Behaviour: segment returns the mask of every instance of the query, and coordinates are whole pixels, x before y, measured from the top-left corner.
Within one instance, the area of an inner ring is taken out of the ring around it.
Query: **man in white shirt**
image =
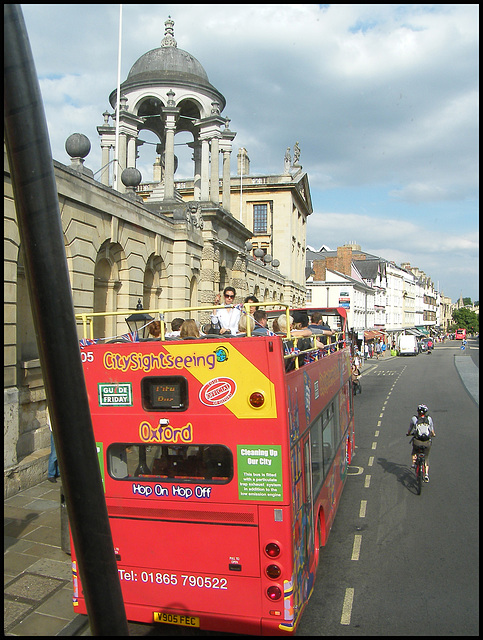
[[[214,311],[211,317],[212,325],[220,325],[220,334],[229,333],[236,335],[238,331],[238,324],[242,313],[238,307],[233,306],[236,294],[236,290],[231,285],[224,288],[223,294],[225,307]],[[217,294],[215,298],[215,304],[220,304],[221,299],[221,295]]]

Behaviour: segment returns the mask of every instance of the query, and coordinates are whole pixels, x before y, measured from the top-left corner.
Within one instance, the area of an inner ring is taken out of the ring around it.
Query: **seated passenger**
[[[238,333],[245,334],[247,333],[247,329],[248,323],[250,324],[251,332],[253,335],[254,325],[255,327],[254,319],[246,314],[242,314],[239,321],[238,326]]]
[[[314,333],[308,325],[309,320],[308,315],[306,311],[294,311],[294,330],[305,331],[310,331],[309,335],[314,335]],[[322,348],[324,345],[317,337],[315,343],[318,348]],[[305,333],[301,335],[308,335]]]
[[[293,316],[289,316],[290,326],[290,333],[295,337],[307,337],[312,335],[312,332],[307,328],[303,328],[299,329],[294,327],[294,320]],[[286,314],[284,313],[279,316],[277,320],[279,328],[281,333],[286,334],[287,332],[287,325]]]
[[[149,336],[152,339],[160,339],[161,331],[161,322],[156,320],[150,323],[148,328]]]
[[[259,301],[255,295],[249,295],[244,299],[244,303],[252,302],[254,303],[258,303]],[[249,314],[253,316],[255,311],[258,309],[258,305],[252,305],[254,306],[250,306]]]
[[[180,331],[180,339],[191,339],[200,338],[200,334],[198,326],[194,319],[187,319],[182,323]]]
[[[184,321],[184,319],[180,318],[174,318],[171,322],[171,331],[165,334],[165,337],[168,338],[180,337],[180,329]]]
[[[332,336],[334,333],[330,328],[328,324],[324,321],[320,312],[314,312],[311,317],[311,322],[308,326],[314,334],[321,334],[324,336]],[[327,343],[327,337],[325,337],[319,339],[325,346]]]
[[[269,331],[267,324],[268,324],[268,320],[266,311],[262,310],[257,310],[253,312],[253,317],[255,324],[255,328],[252,333],[252,335],[256,336],[271,335],[272,332]]]

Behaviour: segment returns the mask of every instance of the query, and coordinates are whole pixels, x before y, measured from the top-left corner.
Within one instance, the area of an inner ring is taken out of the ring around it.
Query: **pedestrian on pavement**
[[[375,346],[375,355],[378,360],[381,354],[381,345],[380,341],[378,341]]]
[[[353,394],[356,395],[357,393],[361,394],[360,372],[360,371],[355,362],[353,362],[351,366],[351,373],[353,388]]]
[[[48,465],[48,481],[52,483],[57,483],[56,477],[60,477],[57,458],[50,417],[49,411],[47,408],[47,422],[50,430],[51,442],[51,451],[49,456]]]

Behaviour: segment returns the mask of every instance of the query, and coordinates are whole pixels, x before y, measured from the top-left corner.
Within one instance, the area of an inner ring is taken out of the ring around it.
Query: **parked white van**
[[[406,335],[400,335],[398,341],[398,355],[418,355],[418,345],[417,341],[416,336],[408,334]]]

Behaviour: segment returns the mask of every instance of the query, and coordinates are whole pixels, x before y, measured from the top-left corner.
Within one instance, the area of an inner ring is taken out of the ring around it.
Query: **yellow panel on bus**
[[[189,373],[194,377],[204,386],[209,384],[221,376],[230,380],[235,384],[236,379],[236,391],[229,400],[223,403],[237,418],[255,419],[268,418],[276,418],[277,414],[274,389],[274,385],[271,380],[231,343],[224,342],[217,345],[211,342],[204,344],[196,343],[196,355],[201,356],[216,355],[216,365],[213,370],[202,367],[194,367],[189,369]],[[189,342],[183,343],[175,342],[172,346],[168,343],[163,344],[166,350],[173,358],[193,353],[193,345]],[[255,392],[262,393],[265,400],[262,406],[255,408],[249,403],[250,395]],[[262,342],[258,342],[259,347]]]

